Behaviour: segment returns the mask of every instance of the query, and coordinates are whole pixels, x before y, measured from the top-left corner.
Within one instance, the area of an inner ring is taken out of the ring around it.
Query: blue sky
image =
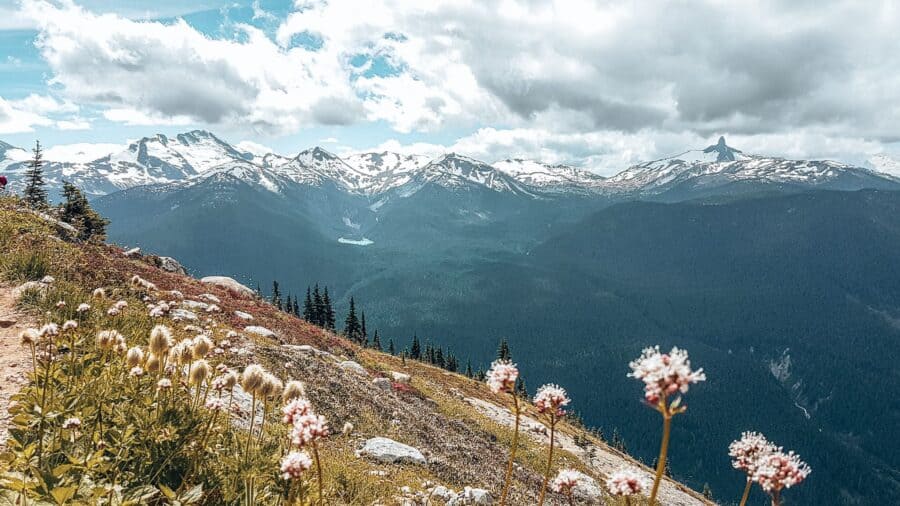
[[[900,122],[900,48],[895,34],[900,14],[891,2],[836,1],[812,9],[800,2],[701,1],[658,4],[649,0],[610,1],[574,0],[443,0],[425,3],[412,0],[265,0],[201,1],[0,0],[0,140],[26,147],[39,137],[47,146],[83,143],[117,144],[156,133],[172,134],[196,128],[208,129],[232,143],[248,141],[287,155],[317,144],[338,153],[374,149],[435,154],[452,150],[489,161],[513,156],[569,164],[609,175],[633,163],[707,145],[721,135],[743,151],[797,158],[829,158],[863,164],[882,155],[898,158]]]

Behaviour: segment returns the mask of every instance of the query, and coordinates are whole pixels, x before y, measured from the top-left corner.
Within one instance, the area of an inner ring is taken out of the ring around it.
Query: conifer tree
[[[507,361],[511,360],[511,355],[507,339],[503,338],[500,343],[498,347],[497,355],[497,359]]]
[[[702,495],[707,499],[711,501],[714,499],[712,491],[710,486],[709,483],[704,483],[704,485],[702,491]]]
[[[441,368],[445,368],[446,364],[445,359],[443,352],[441,348],[437,348],[434,352],[434,364]]]
[[[334,331],[335,327],[335,315],[332,304],[331,298],[330,298],[327,285],[325,286],[322,300],[323,310],[323,320],[322,324],[324,328]]]
[[[516,392],[519,396],[523,398],[527,398],[528,394],[524,379],[520,375],[517,379],[515,387]]]
[[[356,312],[354,297],[351,296],[349,310],[345,322],[344,334],[348,338],[360,343],[362,342],[362,334],[360,324]]]
[[[27,169],[24,175],[25,183],[25,188],[23,193],[23,197],[26,203],[33,209],[44,209],[48,207],[47,193],[43,173],[43,152],[39,141],[36,141],[35,148],[33,148],[33,157],[28,162]]]
[[[469,378],[473,378],[474,374],[472,368],[470,359],[467,359],[467,364],[465,374],[465,376]]]
[[[295,297],[293,303],[292,312],[295,316],[300,317],[301,315],[298,302],[298,297]]]
[[[414,359],[419,360],[421,357],[421,347],[418,339],[416,334],[414,334],[410,350],[409,356]]]
[[[308,322],[313,322],[314,318],[314,311],[310,288],[308,285],[306,296],[304,303],[303,312],[303,318]]]
[[[283,308],[283,304],[280,291],[279,284],[277,281],[273,281],[273,288],[271,298],[271,304],[280,310],[284,309]]]
[[[391,337],[389,340],[388,352],[393,356],[397,353],[396,352],[393,339]]]
[[[263,296],[259,283],[257,283],[256,292],[257,297],[262,298]]]
[[[320,293],[318,283],[316,283],[313,290],[313,318],[312,322],[317,325],[322,327],[326,327],[325,322],[325,316],[324,303]]]
[[[379,351],[383,350],[379,335],[377,328],[374,333],[372,344],[373,348]]]
[[[458,372],[458,362],[456,357],[448,350],[446,357],[446,364],[445,368],[451,372]]]
[[[612,447],[619,451],[623,453],[627,453],[626,445],[624,439],[620,435],[617,428],[614,428],[613,430],[611,443]],[[655,467],[655,461],[654,464]]]
[[[365,347],[368,345],[368,336],[367,332],[366,323],[365,313],[363,310],[361,313],[361,341]]]
[[[292,311],[293,304],[292,295],[289,293],[286,299],[286,301],[284,305],[284,310],[289,313]]]
[[[77,239],[84,241],[94,240],[103,241],[106,237],[106,227],[109,222],[93,210],[83,192],[72,183],[63,181],[63,196],[65,200],[60,207],[60,217],[63,222],[68,223],[75,227],[78,231]]]

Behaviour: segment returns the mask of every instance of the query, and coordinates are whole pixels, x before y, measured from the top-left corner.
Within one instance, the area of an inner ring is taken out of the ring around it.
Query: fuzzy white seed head
[[[190,383],[194,385],[199,385],[203,383],[209,375],[210,369],[208,362],[203,358],[192,363],[189,374]]]
[[[76,311],[78,313],[84,313],[88,311],[90,311],[91,307],[88,303],[82,303],[77,306]]]
[[[263,383],[266,372],[259,364],[252,364],[247,366],[241,376],[241,386],[244,391],[253,394],[258,394],[260,388]]]
[[[171,329],[162,325],[156,325],[151,331],[149,342],[149,348],[152,353],[162,356],[167,354],[172,344],[172,336]]]
[[[210,350],[212,347],[212,342],[206,335],[200,335],[195,337],[193,341],[192,352],[193,358],[196,359],[204,358],[208,355]]]
[[[139,366],[143,362],[144,358],[144,354],[142,350],[138,347],[133,347],[128,350],[126,357],[126,364],[131,368]]]
[[[306,397],[305,388],[302,382],[294,380],[292,380],[287,382],[287,383],[282,394],[282,400],[286,403],[294,399]]]
[[[77,329],[78,325],[78,323],[74,320],[68,320],[63,324],[62,328],[63,332],[64,332]]]

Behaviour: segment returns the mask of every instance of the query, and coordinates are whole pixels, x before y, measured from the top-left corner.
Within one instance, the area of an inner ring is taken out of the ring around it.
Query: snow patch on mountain
[[[339,243],[344,244],[360,246],[367,246],[375,243],[373,241],[364,237],[358,240],[351,239],[347,239],[343,237],[339,237],[338,240]]]

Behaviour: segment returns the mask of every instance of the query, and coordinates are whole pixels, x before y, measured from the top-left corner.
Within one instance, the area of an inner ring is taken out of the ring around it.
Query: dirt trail
[[[31,323],[24,315],[16,310],[15,300],[10,287],[0,285],[0,449],[5,447],[7,436],[7,426],[10,416],[7,409],[10,398],[27,382],[25,376],[31,367],[29,356],[26,349],[20,346],[19,334]]]

